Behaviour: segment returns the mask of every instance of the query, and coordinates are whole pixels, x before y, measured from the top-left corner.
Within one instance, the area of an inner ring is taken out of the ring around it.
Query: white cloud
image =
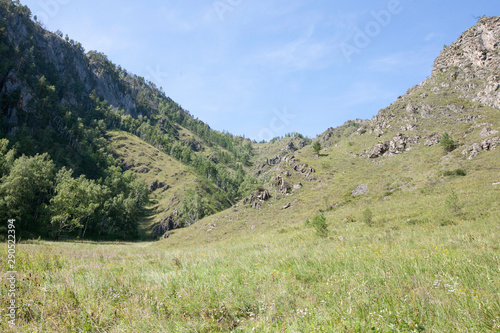
[[[344,108],[347,109],[364,104],[384,101],[393,99],[398,94],[394,91],[382,88],[379,84],[373,82],[363,81],[357,81],[349,89],[336,97],[334,101],[335,108],[339,110]],[[375,112],[378,110],[372,110]]]
[[[440,36],[437,33],[433,32],[430,33],[426,35],[428,36],[425,36],[424,40],[427,42],[430,42],[435,37]]]
[[[433,64],[435,57],[433,48],[426,47],[416,52],[409,51],[399,52],[382,56],[371,60],[364,69],[368,71],[377,72],[393,72],[405,70],[413,71],[416,66],[428,66]]]
[[[274,67],[283,68],[287,71],[291,71],[313,69],[322,69],[326,67],[332,62],[333,58],[332,54],[336,51],[336,42],[329,40],[323,40],[314,38],[314,26],[310,26],[306,34],[292,41],[259,52],[251,57],[251,61]]]

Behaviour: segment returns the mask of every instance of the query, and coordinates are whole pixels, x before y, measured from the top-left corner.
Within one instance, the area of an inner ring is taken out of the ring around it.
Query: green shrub
[[[453,226],[457,224],[453,221],[448,219],[444,219],[440,221],[440,226]]]
[[[356,219],[352,216],[348,216],[342,221],[348,223],[352,223],[356,222]]]
[[[446,131],[441,138],[440,143],[441,146],[445,152],[450,152],[454,150],[456,146],[454,141],[451,136]]]
[[[319,154],[319,152],[321,149],[321,145],[319,141],[316,141],[313,145],[313,149],[316,154]]]
[[[371,210],[367,208],[367,209],[363,211],[361,219],[361,221],[369,226],[372,226],[373,224],[373,214]]]
[[[453,191],[452,191],[446,199],[445,202],[445,207],[454,214],[459,216],[464,205],[463,204],[459,199],[458,195]]]
[[[315,229],[316,230],[316,234],[321,237],[327,237],[329,232],[328,230],[328,226],[326,222],[326,217],[322,214],[317,214],[312,217],[312,220],[307,219],[305,222],[306,227],[307,226],[312,225]]]
[[[443,175],[446,176],[466,176],[467,174],[466,170],[462,169],[456,169],[454,170],[447,170],[443,172]]]

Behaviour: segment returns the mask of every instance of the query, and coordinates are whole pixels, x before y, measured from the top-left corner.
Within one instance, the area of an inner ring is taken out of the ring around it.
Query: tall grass
[[[500,263],[498,214],[477,224],[470,223],[440,228],[432,223],[371,228],[361,223],[335,224],[335,235],[327,238],[318,237],[313,229],[297,228],[284,234],[270,234],[257,241],[234,244],[220,243],[208,246],[179,249],[164,248],[162,243],[124,244],[54,243],[21,244],[18,249],[18,332],[252,332],[367,332],[489,332],[500,331]],[[6,296],[3,291],[1,314],[5,314]],[[2,330],[8,332],[7,322],[3,320],[0,325]],[[0,255],[5,256],[5,245]]]

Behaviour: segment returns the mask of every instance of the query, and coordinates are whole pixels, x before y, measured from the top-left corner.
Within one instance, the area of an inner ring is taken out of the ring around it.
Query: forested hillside
[[[249,140],[213,130],[168,97],[152,83],[113,64],[104,54],[93,51],[85,53],[82,45],[59,32],[53,33],[46,30],[33,18],[29,9],[16,1],[0,0],[0,101],[1,175],[0,194],[1,218],[17,218],[28,236],[46,236],[58,238],[60,234],[74,231],[71,235],[114,238],[136,238],[138,224],[144,218],[149,194],[148,186],[143,179],[125,168],[110,143],[109,130],[122,130],[137,136],[185,165],[204,181],[191,190],[198,195],[183,197],[177,205],[195,207],[197,219],[214,210],[226,209],[238,198],[252,188],[253,178],[247,176],[245,171],[253,154],[252,144]],[[182,226],[186,219],[177,213],[176,226]],[[203,195],[209,200],[200,200]]]

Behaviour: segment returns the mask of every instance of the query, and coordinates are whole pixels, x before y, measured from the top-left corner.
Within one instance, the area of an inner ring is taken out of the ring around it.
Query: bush
[[[453,170],[447,170],[443,172],[444,176],[466,176],[467,174],[466,170],[462,169],[457,169]]]
[[[445,204],[446,208],[454,214],[459,216],[464,205],[463,204],[459,199],[457,194],[453,191],[452,191],[447,198],[445,202]]]
[[[316,154],[319,154],[319,152],[321,149],[321,145],[319,141],[316,141],[313,145],[313,149]]]
[[[446,131],[441,138],[440,143],[440,144],[445,152],[450,152],[454,150],[456,146],[454,141],[451,136]]]
[[[322,214],[317,214],[313,216],[312,221],[308,219],[304,222],[306,226],[311,225],[315,228],[316,232],[317,235],[321,237],[327,237],[329,232],[328,230],[328,226],[326,222],[326,217]]]
[[[373,214],[371,210],[367,208],[362,214],[361,221],[369,226],[372,226],[373,224]]]

